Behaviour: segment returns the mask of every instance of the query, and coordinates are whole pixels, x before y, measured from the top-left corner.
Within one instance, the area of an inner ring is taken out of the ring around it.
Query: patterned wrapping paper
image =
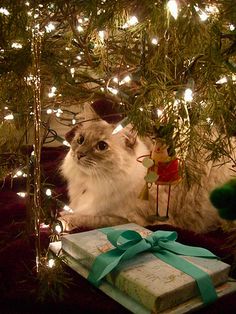
[[[173,307],[186,301],[198,295],[199,294],[195,280],[191,277],[160,260],[151,253],[142,253],[134,258],[123,263],[117,270],[106,276],[106,280],[121,291],[141,304],[150,311],[157,313]],[[100,229],[80,233],[67,235],[62,237],[62,249],[87,269],[89,270],[95,259],[99,255],[113,248],[106,235]],[[212,278],[214,285],[217,286],[227,281],[230,266],[218,260],[193,257],[183,257],[209,274]],[[152,232],[135,224],[127,224],[114,227],[112,229],[125,229],[134,230],[140,233],[144,238]]]

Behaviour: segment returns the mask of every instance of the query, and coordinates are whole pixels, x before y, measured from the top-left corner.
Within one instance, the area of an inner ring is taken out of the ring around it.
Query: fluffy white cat
[[[150,154],[151,147],[147,145],[129,129],[124,129],[116,134],[111,134],[115,127],[102,120],[81,123],[67,134],[67,139],[70,143],[71,147],[62,164],[61,171],[68,184],[68,190],[70,201],[69,205],[73,212],[62,214],[61,220],[66,231],[80,226],[94,228],[132,222],[142,225],[150,225],[159,221],[150,222],[150,216],[155,214],[156,202],[156,187],[154,183],[149,191],[150,197],[149,201],[141,200],[139,196],[145,182],[146,168],[140,163],[136,161],[138,157]],[[171,193],[168,223],[182,228],[199,232],[204,232],[218,228],[223,223],[209,200],[209,192],[214,188],[230,179],[233,173],[229,163],[217,168],[212,162],[204,163],[200,152],[194,159],[195,167],[202,170],[198,183],[188,186],[185,180],[171,187]],[[168,195],[168,186],[159,186],[159,209],[161,216],[165,215]]]

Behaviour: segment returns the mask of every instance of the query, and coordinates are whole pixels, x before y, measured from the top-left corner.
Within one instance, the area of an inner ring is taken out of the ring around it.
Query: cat
[[[68,184],[68,192],[70,200],[70,207],[74,213],[65,213],[61,218],[62,223],[65,230],[70,230],[76,227],[85,226],[92,228],[126,223],[132,221],[142,225],[146,224],[146,216],[150,210],[147,203],[138,198],[141,189],[144,181],[145,169],[136,159],[140,156],[149,154],[150,148],[133,132],[131,128],[126,128],[116,134],[112,134],[114,126],[103,120],[97,121],[90,121],[79,124],[66,135],[66,140],[70,143],[71,147],[61,166],[61,172]]]
[[[61,172],[68,184],[68,191],[72,213],[64,212],[60,218],[65,231],[69,231],[79,227],[96,228],[132,222],[145,226],[159,223],[158,219],[154,221],[150,218],[155,215],[156,207],[156,183],[152,184],[149,190],[149,201],[143,200],[139,197],[145,182],[144,178],[148,170],[137,160],[142,156],[149,156],[152,148],[149,142],[142,139],[128,127],[113,135],[114,126],[102,120],[80,123],[67,134],[66,139],[72,145],[61,166]],[[169,213],[169,219],[165,223],[199,233],[207,232],[218,228],[224,223],[209,201],[209,192],[215,187],[228,180],[232,174],[230,167],[227,163],[221,167],[217,167],[211,162],[205,164],[199,151],[199,157],[195,156],[194,167],[198,167],[201,171],[199,182],[188,187],[184,179],[179,183],[171,186]],[[160,215],[165,217],[169,185],[159,185],[159,192],[158,205]]]

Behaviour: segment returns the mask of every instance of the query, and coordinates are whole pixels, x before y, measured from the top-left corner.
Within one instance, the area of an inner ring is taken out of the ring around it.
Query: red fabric
[[[16,193],[24,188],[25,180],[17,178],[11,185],[9,180],[7,180],[0,191],[0,297],[0,313],[6,314],[31,313],[89,313],[118,314],[129,313],[127,310],[104,294],[99,290],[93,287],[84,279],[69,268],[64,266],[65,271],[71,275],[72,282],[66,290],[64,299],[55,301],[50,297],[43,302],[37,301],[38,292],[38,285],[35,274],[35,241],[33,233],[26,231],[28,224],[26,223],[27,217],[26,204],[26,200],[19,197]],[[235,251],[229,240],[229,235],[219,230],[207,234],[197,235],[191,232],[166,225],[161,225],[157,227],[150,227],[151,230],[176,230],[179,236],[178,241],[186,244],[199,246],[208,248],[217,255],[221,257],[223,261],[231,264],[234,260]],[[64,181],[60,177],[58,169],[62,159],[66,152],[65,147],[58,147],[56,148],[44,148],[42,155],[42,165],[44,177],[47,183],[55,186],[54,192],[67,202],[66,186]],[[212,305],[197,312],[200,313],[236,313],[236,292],[219,300]],[[42,250],[47,249],[49,242],[49,231],[41,232],[41,242]],[[236,277],[236,273],[232,272],[231,276]],[[82,230],[87,230],[85,226]]]
[[[178,159],[175,159],[168,162],[158,162],[157,166],[156,167],[157,174],[159,175],[158,179],[156,183],[157,185],[160,181],[160,183],[170,183],[176,181],[180,179],[179,174],[179,163]]]

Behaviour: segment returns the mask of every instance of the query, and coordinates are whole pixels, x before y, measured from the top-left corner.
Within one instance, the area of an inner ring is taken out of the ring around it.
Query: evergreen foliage
[[[175,149],[183,156],[188,148],[194,152],[202,147],[206,148],[208,160],[218,160],[220,156],[224,155],[230,158],[229,138],[236,133],[236,88],[236,8],[234,0],[220,1],[195,0],[185,1],[176,1],[178,8],[178,16],[174,17],[167,5],[168,1],[150,0],[115,0],[70,0],[40,1],[2,0],[0,14],[0,141],[1,153],[10,154],[12,164],[12,153],[21,154],[21,144],[27,142],[26,135],[33,123],[32,58],[31,48],[32,26],[35,20],[39,21],[42,34],[41,69],[41,87],[43,114],[48,108],[59,109],[69,109],[64,114],[71,115],[71,119],[76,115],[69,110],[71,105],[78,105],[78,113],[80,106],[104,96],[108,97],[118,104],[123,112],[134,125],[140,135],[159,136],[161,130],[165,130],[164,135],[168,140],[172,138]],[[11,168],[4,156],[5,162],[1,162],[2,176]],[[5,120],[7,114],[14,114],[14,120]],[[49,97],[52,86],[56,86],[56,91]],[[190,91],[190,98],[186,98],[186,88]]]

